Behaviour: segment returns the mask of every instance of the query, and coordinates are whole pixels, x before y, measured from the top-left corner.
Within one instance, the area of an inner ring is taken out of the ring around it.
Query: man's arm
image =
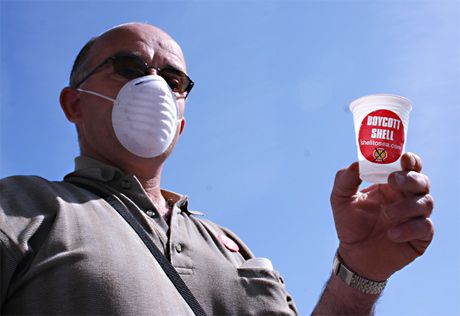
[[[354,316],[365,315],[373,315],[374,305],[380,295],[366,294],[352,288],[346,284],[335,275],[331,275],[330,279],[329,279],[317,305],[312,315],[350,315]]]
[[[433,200],[429,193],[430,185],[428,177],[420,173],[422,165],[419,157],[410,153],[405,153],[401,159],[402,171],[392,173],[389,177],[388,184],[380,185],[374,185],[361,191],[358,190],[361,183],[357,162],[337,173],[331,197],[331,202],[339,243],[338,253],[345,265],[356,274],[369,280],[382,281],[386,280],[395,272],[401,269],[423,254],[432,240],[434,232],[433,225],[429,217],[433,208]],[[315,315],[372,315],[374,305],[378,298],[377,294],[367,294],[351,287],[337,276],[333,275],[329,281],[313,313]]]

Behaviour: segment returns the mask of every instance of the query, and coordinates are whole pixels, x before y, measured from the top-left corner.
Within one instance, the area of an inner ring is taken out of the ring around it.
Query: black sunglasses
[[[114,72],[123,77],[130,80],[144,76],[149,75],[149,69],[156,69],[158,75],[162,77],[168,84],[172,91],[182,95],[186,98],[190,92],[194,85],[194,82],[183,72],[172,67],[166,67],[162,69],[148,66],[147,63],[138,56],[130,54],[117,54],[106,59],[85,76],[76,84],[75,89],[77,88],[100,68],[109,63],[112,63]]]

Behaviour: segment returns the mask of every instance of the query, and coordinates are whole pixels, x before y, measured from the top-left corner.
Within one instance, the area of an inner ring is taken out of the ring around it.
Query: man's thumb
[[[338,171],[336,175],[334,184],[333,189],[331,195],[331,202],[332,206],[333,206],[343,201],[348,201],[351,197],[357,193],[360,185],[362,181],[359,176],[359,166],[358,162],[354,162],[354,163],[347,167]]]

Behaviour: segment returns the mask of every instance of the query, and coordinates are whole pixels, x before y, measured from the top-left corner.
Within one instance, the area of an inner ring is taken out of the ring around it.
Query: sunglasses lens
[[[118,74],[128,79],[134,79],[146,75],[148,69],[144,62],[140,59],[136,57],[132,56],[119,56],[114,59],[113,62],[114,71]]]
[[[112,58],[113,67],[114,71],[119,75],[131,80],[140,77],[145,76],[149,73],[147,64],[143,60],[136,56],[129,56],[117,56]],[[191,90],[193,84],[188,76],[183,72],[173,68],[166,68],[159,71],[158,73],[167,83],[173,92],[182,94]]]
[[[171,89],[173,91],[179,93],[184,93],[186,90],[190,82],[189,78],[182,72],[174,69],[167,68],[160,71],[159,75],[164,78],[167,83]]]

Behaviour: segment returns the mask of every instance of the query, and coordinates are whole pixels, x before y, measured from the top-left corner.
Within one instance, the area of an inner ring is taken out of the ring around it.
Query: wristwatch
[[[351,287],[360,291],[367,294],[380,294],[383,290],[387,284],[387,280],[379,282],[367,279],[357,274],[344,265],[337,251],[334,258],[333,267],[333,273],[338,276],[341,280]]]

